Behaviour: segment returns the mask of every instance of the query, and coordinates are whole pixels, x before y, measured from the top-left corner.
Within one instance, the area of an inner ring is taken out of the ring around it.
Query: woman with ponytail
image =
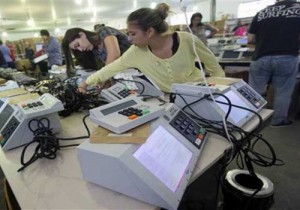
[[[166,3],[160,3],[155,9],[147,8],[142,8],[135,11],[130,14],[127,19],[127,30],[129,38],[132,44],[130,48],[119,58],[115,61],[104,67],[99,71],[88,77],[86,81],[79,85],[79,91],[84,92],[89,85],[100,85],[112,77],[119,72],[128,68],[134,68],[138,69],[153,81],[163,92],[170,92],[172,83],[180,83],[198,81],[202,80],[203,74],[195,66],[195,62],[196,56],[194,52],[193,39],[195,42],[195,49],[206,69],[206,73],[212,76],[224,76],[224,72],[218,63],[216,58],[203,42],[193,35],[187,32],[171,32],[167,23],[165,20],[168,16],[170,8]]]

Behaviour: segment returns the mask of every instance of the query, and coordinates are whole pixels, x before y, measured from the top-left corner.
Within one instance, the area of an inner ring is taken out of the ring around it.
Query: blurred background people
[[[61,46],[57,38],[50,36],[50,33],[46,30],[41,30],[40,33],[41,36],[43,41],[43,49],[48,55],[48,67],[50,68],[54,65],[61,66],[62,64],[62,57]]]
[[[247,34],[249,24],[247,23],[243,23],[243,21],[242,20],[238,20],[238,23],[236,27],[234,27],[232,31],[234,36],[246,36]]]
[[[15,64],[12,58],[11,59],[11,54],[9,48],[5,45],[4,45],[2,40],[0,40],[0,49],[4,58],[5,62],[7,63],[1,66],[6,67],[7,67],[15,69]]]
[[[62,65],[62,57],[61,46],[59,43],[58,39],[52,36],[50,36],[50,34],[48,30],[43,29],[43,30],[40,31],[40,35],[43,41],[43,43],[42,52],[37,52],[38,55],[45,53],[49,56],[48,57],[47,61],[45,60],[38,63],[38,65],[42,74],[42,76],[47,76],[48,74],[48,69],[52,69],[51,68],[53,65],[60,66]]]
[[[27,42],[25,44],[25,58],[29,60],[31,64],[31,69],[34,70],[35,70],[36,66],[36,65],[33,61],[35,53],[35,51],[33,50],[31,45]]]
[[[206,24],[202,23],[202,18],[203,18],[202,14],[198,12],[199,13],[194,13],[191,18],[189,26],[193,34],[197,36],[200,40],[201,39],[204,44],[207,45],[207,38],[209,37],[213,37],[215,33],[216,33],[220,30],[219,29],[209,24]],[[189,31],[188,28],[187,31]]]
[[[12,41],[11,43],[8,39],[6,42],[6,46],[8,47],[10,51],[10,55],[13,61],[14,62],[16,58],[14,46],[13,47]]]
[[[96,32],[100,32],[100,29],[103,27],[105,27],[105,24],[97,24],[95,25],[94,26],[94,31]]]
[[[31,46],[27,41],[25,44],[25,58],[29,59],[31,62],[33,60],[35,52],[34,51]]]
[[[0,49],[0,67],[5,68],[7,68],[7,64],[3,55],[2,51]]]

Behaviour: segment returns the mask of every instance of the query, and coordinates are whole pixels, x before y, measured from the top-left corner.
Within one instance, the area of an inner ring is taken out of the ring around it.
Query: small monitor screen
[[[240,52],[238,51],[230,50],[226,50],[223,52],[222,59],[238,59],[240,54]]]
[[[5,123],[6,123],[13,112],[14,110],[8,103],[6,106],[0,114],[0,129],[1,131],[3,127]]]
[[[114,106],[101,110],[101,112],[103,115],[107,115],[121,110],[137,104],[137,102],[133,100],[129,100],[129,101],[124,102],[120,104],[118,104]]]
[[[4,103],[1,99],[0,102],[0,109]]]
[[[231,111],[229,115],[229,116],[236,125],[237,125],[249,115],[251,113],[247,110],[241,109],[236,107],[232,107]],[[247,108],[248,109],[250,109],[250,107],[235,93],[231,90],[223,94],[227,97],[228,97],[231,102],[231,104]],[[228,109],[228,105],[224,104],[217,103],[220,108],[226,113],[227,113]],[[216,98],[217,101],[221,101],[222,102],[227,103],[227,101],[224,97],[220,96]]]
[[[247,45],[248,43],[247,37],[242,37],[244,38],[240,38],[236,40],[236,44],[241,45]]]
[[[189,170],[191,161],[194,154],[187,148],[174,136],[167,129],[160,125],[148,138],[146,142],[140,146],[136,152],[133,155],[141,164],[168,188],[173,192],[177,190],[186,171]]]

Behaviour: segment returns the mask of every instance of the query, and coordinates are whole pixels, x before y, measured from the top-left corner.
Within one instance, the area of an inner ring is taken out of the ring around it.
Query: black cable
[[[284,161],[277,159],[276,154],[273,148],[258,132],[261,130],[263,121],[260,115],[252,110],[239,106],[229,103],[217,101],[215,102],[225,104],[229,106],[228,110],[231,110],[231,107],[235,107],[241,109],[249,111],[255,114],[259,120],[259,122],[253,130],[249,132],[245,131],[241,128],[238,127],[227,121],[228,130],[230,139],[233,144],[234,148],[233,147],[234,155],[240,162],[243,169],[245,165],[251,174],[254,174],[254,170],[252,164],[254,164],[265,167],[269,167],[275,165],[282,165]],[[192,102],[193,103],[188,103],[182,95],[183,94],[176,94],[176,96],[179,96],[184,103],[182,110],[189,109],[188,114],[200,124],[208,131],[222,136],[227,139],[224,129],[220,129],[220,126],[224,126],[221,121],[211,121],[202,117],[192,109],[191,105],[195,105],[205,99],[211,100],[207,95]],[[255,151],[255,146],[257,142],[261,142],[265,144],[271,153],[271,157],[268,157],[259,153]],[[233,133],[236,132],[239,134],[241,138],[240,140],[236,139]],[[229,112],[226,113],[227,117],[230,112],[228,111]],[[220,94],[213,94],[216,95],[222,95]]]
[[[76,146],[80,144],[60,145],[59,140],[75,140],[82,139],[90,137],[90,132],[88,127],[85,121],[89,115],[85,115],[83,118],[83,123],[86,129],[88,136],[81,136],[77,137],[67,138],[56,137],[53,133],[50,127],[50,121],[48,118],[34,119],[30,120],[28,124],[29,130],[34,134],[33,140],[26,144],[23,149],[21,155],[20,161],[23,166],[17,171],[19,172],[23,170],[31,164],[40,158],[55,159],[57,151],[62,148]],[[31,157],[26,161],[24,160],[26,152],[28,147],[35,143],[37,144]],[[35,127],[37,127],[34,131],[33,127],[33,123],[36,123]]]
[[[114,79],[114,81],[122,84],[127,88],[126,84],[122,83],[125,82],[131,82],[140,84],[142,86],[142,90],[139,91],[141,92],[137,94],[142,95],[144,93],[145,89],[145,87],[143,83],[139,81],[134,80],[122,79]]]
[[[242,168],[246,167],[248,169],[250,176],[256,177],[258,179],[256,174],[254,170],[253,164],[265,167],[269,167],[275,165],[283,165],[283,160],[277,159],[276,154],[273,148],[262,136],[259,132],[262,127],[263,121],[260,115],[252,110],[247,109],[233,104],[222,102],[216,100],[217,103],[221,103],[223,104],[252,112],[256,115],[259,120],[258,125],[251,132],[247,132],[240,128],[227,122],[230,133],[234,132],[238,132],[241,137],[240,141],[236,139],[235,140],[234,135],[230,134],[230,138],[234,146],[234,155],[237,161],[240,161],[241,165],[237,164]],[[189,108],[193,114],[191,117],[198,120],[199,123],[206,123],[206,125],[212,126],[210,131],[208,130],[206,131],[215,133],[223,136],[227,138],[224,133],[219,130],[214,129],[217,124],[219,128],[220,123],[215,121],[209,124],[208,120],[204,119],[196,113],[190,105],[195,103],[187,103],[183,96],[181,98],[185,104],[184,108]],[[255,147],[258,142],[263,142],[267,147],[271,153],[271,157],[268,157],[255,151]],[[220,175],[219,177],[221,186],[235,197],[242,203],[242,199],[237,191],[234,192],[226,187],[226,186],[223,182],[224,176]],[[260,186],[251,194],[245,206],[244,210],[248,210],[254,197],[262,188],[262,186]],[[225,169],[230,162],[226,161],[223,167],[225,172]],[[206,97],[197,100],[197,104],[198,103]],[[224,156],[229,156],[228,154]],[[208,96],[207,99],[212,100],[208,98]]]
[[[62,82],[58,81],[49,82],[47,85],[49,90],[49,93],[60,100],[63,104],[64,108],[64,110],[60,111],[59,114],[61,116],[66,117],[75,112],[82,110],[88,110],[109,103],[100,97],[99,93],[95,90],[90,90],[85,94],[83,94],[77,91],[78,89],[78,77],[73,77],[67,79]]]

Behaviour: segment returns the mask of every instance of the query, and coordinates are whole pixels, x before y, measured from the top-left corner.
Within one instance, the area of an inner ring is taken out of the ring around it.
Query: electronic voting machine
[[[0,92],[3,91],[12,89],[19,88],[19,87],[18,83],[12,80],[9,80],[3,84],[0,85]]]
[[[208,87],[200,85],[190,83],[184,84],[173,84],[171,88],[171,92],[174,93],[175,97],[174,103],[181,108],[186,107],[184,111],[185,111],[194,115],[196,113],[200,116],[208,120],[217,121],[222,121],[222,115],[225,116],[227,112],[229,107],[226,103],[228,103],[226,99],[220,95],[215,96],[216,104],[211,100],[207,98],[203,100],[199,100],[206,96],[210,93],[219,93],[224,95],[231,101],[232,105],[236,105],[247,109],[238,108],[233,106],[231,110],[227,120],[237,126],[241,127],[251,119],[255,114],[249,110],[256,112],[260,110],[266,105],[267,101],[243,80],[239,80],[239,81],[227,86],[221,85],[210,86]],[[191,104],[188,107],[187,104]]]
[[[158,117],[164,113],[164,106],[162,106],[156,101],[144,101],[139,97],[130,97],[126,98],[95,108],[90,110],[90,117],[91,121],[115,133],[119,134],[127,131],[145,123],[154,119]]]
[[[46,93],[36,99],[32,99],[19,103],[15,105],[9,104],[7,99],[0,100],[0,140],[3,150],[7,150],[15,148],[30,142],[33,138],[33,133],[29,130],[28,124],[30,120],[35,119],[48,118],[50,122],[50,127],[54,133],[58,132],[61,128],[60,124],[60,120],[57,112],[64,109],[62,102],[53,96],[47,93]],[[31,128],[34,130],[38,127],[37,123],[33,123]]]
[[[121,80],[112,86],[108,88],[101,91],[101,96],[105,98],[110,102],[116,101],[124,98],[131,97],[135,97],[138,95],[145,96],[160,97],[164,97],[164,92],[160,91],[158,87],[147,78],[147,80],[144,79],[139,77],[133,77],[131,82],[127,81],[122,82],[122,80]]]
[[[174,104],[170,104],[161,116],[151,124],[151,133],[144,144],[140,145],[134,144],[93,144],[87,141],[78,146],[78,156],[84,179],[88,181],[148,203],[170,210],[177,209],[197,163],[204,145],[207,138],[207,131],[194,121]]]

